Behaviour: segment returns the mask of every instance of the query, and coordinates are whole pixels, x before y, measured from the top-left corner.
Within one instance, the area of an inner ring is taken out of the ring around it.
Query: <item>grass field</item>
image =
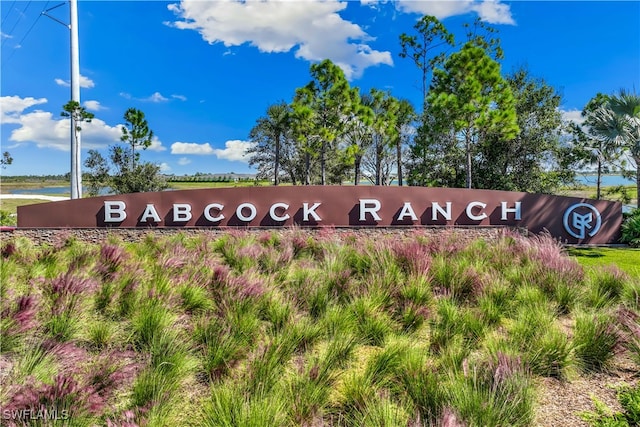
[[[543,380],[576,381],[616,370],[617,358],[624,357],[636,372],[640,369],[640,280],[614,267],[583,267],[576,259],[621,259],[621,252],[569,258],[554,240],[507,235],[495,241],[470,241],[456,231],[429,236],[417,231],[408,235],[371,238],[325,230],[312,236],[299,230],[257,233],[234,231],[221,236],[201,235],[160,238],[151,234],[138,243],[125,243],[114,237],[100,244],[87,244],[62,235],[54,245],[37,246],[22,237],[2,240],[0,282],[2,345],[0,352],[1,379],[0,406],[20,425],[19,415],[44,409],[68,416],[67,425],[230,426],[509,426],[550,425],[550,413],[539,419],[538,396],[545,392]],[[562,425],[577,425],[579,407],[561,413]],[[572,401],[588,401],[593,389],[571,396]],[[632,404],[622,417],[639,416]]]
[[[605,248],[607,247],[587,247],[581,248],[577,247],[567,248],[567,253],[578,261],[582,265],[588,268],[597,268],[609,265],[614,265],[634,277],[640,279],[640,249],[635,249],[623,247]]]

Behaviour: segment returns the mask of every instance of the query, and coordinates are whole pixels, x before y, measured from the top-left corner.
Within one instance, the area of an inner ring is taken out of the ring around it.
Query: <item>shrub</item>
[[[622,234],[621,241],[622,243],[626,243],[633,247],[640,247],[640,209],[635,209],[626,215],[623,223],[621,229]]]

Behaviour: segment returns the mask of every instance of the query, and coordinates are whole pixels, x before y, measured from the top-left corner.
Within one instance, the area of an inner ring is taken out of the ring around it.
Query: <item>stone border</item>
[[[497,225],[496,227],[390,227],[364,227],[356,228],[352,227],[338,228],[331,227],[317,228],[289,228],[285,229],[263,228],[222,228],[218,229],[204,228],[124,228],[120,229],[112,228],[108,229],[102,228],[16,228],[10,232],[0,233],[0,241],[23,237],[28,239],[39,245],[47,244],[58,245],[62,241],[72,237],[79,241],[95,244],[101,243],[111,238],[115,238],[127,242],[135,242],[140,241],[150,235],[154,236],[165,237],[181,234],[189,236],[203,235],[216,237],[231,233],[244,232],[254,234],[261,234],[266,232],[279,233],[302,233],[312,236],[333,231],[337,234],[349,237],[360,234],[366,236],[388,236],[392,235],[407,236],[412,234],[425,235],[435,235],[443,233],[454,233],[456,237],[465,240],[474,240],[478,238],[493,240],[500,238],[506,230],[515,230]],[[514,229],[520,234],[527,235],[527,229]]]

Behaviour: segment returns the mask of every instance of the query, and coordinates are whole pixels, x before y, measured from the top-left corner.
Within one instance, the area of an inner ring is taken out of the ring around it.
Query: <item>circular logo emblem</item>
[[[579,239],[585,239],[587,236],[592,237],[597,234],[601,226],[601,216],[599,211],[593,206],[587,203],[579,203],[571,206],[564,212],[563,222],[565,230],[572,236]]]

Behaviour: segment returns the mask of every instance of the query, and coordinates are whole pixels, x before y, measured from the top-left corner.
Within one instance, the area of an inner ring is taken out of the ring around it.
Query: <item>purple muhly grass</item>
[[[240,276],[236,276],[229,279],[228,285],[235,297],[242,299],[256,298],[262,296],[266,290],[261,280],[255,275],[245,273]]]
[[[293,248],[294,254],[295,255],[296,255],[305,250],[309,247],[309,244],[308,237],[304,235],[296,234],[291,237],[291,247]]]
[[[464,427],[467,425],[463,421],[459,420],[457,414],[448,406],[443,409],[440,422],[437,425],[440,427]]]
[[[75,308],[80,295],[95,290],[98,284],[93,280],[86,278],[81,278],[70,273],[59,276],[51,281],[47,290],[51,301],[52,313],[57,315],[66,312],[72,312]]]
[[[435,234],[428,237],[426,244],[428,248],[428,252],[433,255],[438,254],[448,255],[453,255],[463,250],[467,246],[466,242],[462,239],[460,234],[449,230]]]
[[[17,252],[17,248],[14,242],[13,241],[9,241],[7,242],[2,244],[2,248],[1,252],[3,258],[7,258],[11,256]]]
[[[89,414],[97,415],[104,409],[105,403],[104,399],[96,393],[92,386],[79,384],[71,375],[59,374],[54,379],[53,384],[37,384],[31,383],[20,386],[9,399],[3,410],[13,414],[21,410],[24,415],[40,411],[57,412],[61,416],[65,410],[70,417]],[[13,420],[17,421],[27,421],[25,420]]]
[[[617,320],[625,332],[625,336],[621,337],[623,341],[624,341],[638,353],[637,357],[640,358],[640,315],[629,309],[622,307],[616,313]],[[638,361],[640,364],[640,359]]]
[[[135,420],[136,417],[134,411],[128,410],[121,415],[120,419],[113,420],[107,417],[106,424],[107,427],[139,427]]]
[[[3,331],[3,333],[22,333],[37,326],[36,314],[37,316],[37,303],[35,295],[25,295],[17,298],[17,299],[13,307],[7,307],[2,312],[2,318],[11,319],[11,331]]]
[[[523,368],[522,363],[519,357],[513,358],[501,352],[497,352],[497,360],[493,361],[489,364],[489,369],[492,373],[492,379],[491,383],[492,391],[496,392],[499,389],[515,375],[519,375],[523,373]]]
[[[432,262],[431,252],[429,248],[417,241],[400,241],[391,244],[391,248],[402,267],[409,272],[420,275],[428,275]]]
[[[245,245],[237,249],[236,256],[239,258],[245,258],[249,260],[257,260],[263,252],[263,248],[259,245],[254,243],[254,244]]]
[[[567,283],[574,283],[582,281],[584,277],[584,271],[578,262],[574,259],[567,256],[563,251],[561,244],[548,234],[543,234],[529,239],[530,251],[530,257],[538,262],[542,269],[556,273]]]
[[[216,288],[220,286],[220,285],[225,286],[227,283],[231,275],[231,269],[227,265],[221,264],[217,264],[213,269],[212,285]]]
[[[91,357],[88,352],[84,349],[71,342],[58,343],[57,341],[49,339],[44,341],[41,347],[55,358],[59,365],[59,373],[72,374],[78,373],[78,369],[83,366],[89,361]]]
[[[103,244],[100,249],[100,259],[96,268],[98,272],[103,278],[103,280],[107,280],[113,277],[115,272],[120,268],[125,259],[125,252],[120,246],[108,244]]]
[[[163,257],[160,263],[163,269],[180,269],[189,263],[189,260],[196,258],[193,253],[190,253],[187,249],[182,246],[175,246],[171,251],[167,251],[167,255]]]

